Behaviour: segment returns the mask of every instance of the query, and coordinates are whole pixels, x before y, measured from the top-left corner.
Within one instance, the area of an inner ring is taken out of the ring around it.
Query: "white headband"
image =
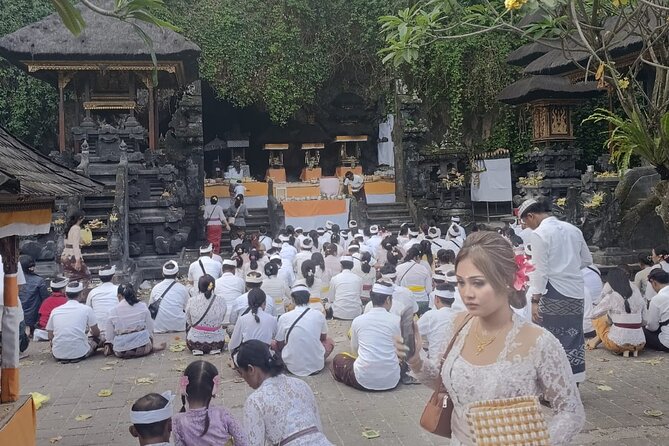
[[[255,284],[264,282],[261,274],[257,272],[251,271],[246,276],[245,282],[248,283],[253,283]]]
[[[270,261],[273,260],[282,260],[282,258],[277,254],[272,254],[274,255],[270,256]]]
[[[213,247],[211,243],[207,246],[204,246],[200,248],[199,252],[201,253],[199,254],[207,254],[213,251]]]
[[[75,293],[82,292],[84,288],[82,282],[72,282],[67,285],[66,289],[66,293]]]
[[[450,227],[448,231],[448,235],[452,237],[458,237],[459,233],[459,231],[457,227],[453,225],[453,226]]]
[[[297,284],[291,288],[291,293],[305,291],[309,293],[310,293],[309,289],[306,285],[302,284]]]
[[[451,218],[451,221],[457,223],[461,222],[460,221],[460,217],[455,216]]]
[[[409,230],[408,233],[409,235],[413,237],[417,237],[419,235],[418,231],[413,230]]]
[[[446,274],[446,282],[452,284],[457,284],[457,277],[455,274],[449,275],[451,274]]]
[[[357,221],[353,220],[350,220],[349,223],[349,228],[357,228],[358,226]]]
[[[519,208],[517,213],[518,217],[522,219],[523,214],[524,214],[529,207],[537,203],[538,202],[534,199],[529,199],[525,201],[524,201]]]
[[[393,294],[394,290],[394,286],[390,285],[390,286],[382,282],[376,282],[373,286],[371,291],[375,293],[377,293],[390,296]]]
[[[379,231],[379,227],[376,225],[372,225],[369,229],[370,233],[373,234],[377,234]]]
[[[280,241],[284,242],[288,242],[290,239],[290,237],[285,235],[280,235],[279,238]]]
[[[233,260],[229,259],[224,259],[222,265],[222,266],[226,266],[237,267],[237,263]]]
[[[177,262],[176,262],[172,260],[165,263],[162,269],[162,271],[164,275],[172,275],[176,273],[178,273],[179,268]]]
[[[279,242],[272,242],[272,247],[275,248],[281,248],[282,246],[283,245]]]
[[[447,281],[447,277],[445,273],[441,270],[438,269],[434,271],[433,276],[433,280]]]
[[[301,245],[302,248],[311,248],[313,242],[311,238],[306,238],[302,240]]]
[[[327,229],[332,229],[332,228],[334,224],[333,222],[328,220],[327,222],[326,220],[326,225],[325,225]]]
[[[113,276],[116,272],[116,267],[117,266],[113,265],[112,266],[106,269],[100,269],[98,273],[98,275],[103,277],[108,276]]]
[[[340,258],[340,262],[345,262],[345,261],[353,263],[353,257],[351,256],[343,256]]]
[[[50,283],[51,288],[58,288],[56,289],[64,288],[66,287],[69,281],[67,278],[59,277],[56,278],[51,280]]]
[[[397,275],[396,271],[392,273],[388,274],[382,274],[382,279],[385,280],[392,282],[396,279]]]
[[[450,299],[454,299],[455,295],[454,291],[446,290],[442,290],[436,289],[434,292],[437,297]]]
[[[173,405],[172,403],[175,396],[171,391],[166,391],[161,394],[168,402],[164,408],[147,411],[130,411],[130,419],[133,424],[150,424],[167,420],[171,418],[173,414]]]

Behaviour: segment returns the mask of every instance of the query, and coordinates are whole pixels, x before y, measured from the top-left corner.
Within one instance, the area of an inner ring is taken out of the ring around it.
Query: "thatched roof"
[[[24,27],[0,39],[0,55],[14,62],[47,60],[54,61],[102,60],[107,61],[151,61],[150,50],[130,24],[111,17],[100,15],[81,5],[75,5],[81,11],[87,27],[77,38],[64,26],[58,14],[52,14],[39,21]],[[138,24],[153,41],[153,49],[158,60],[184,61],[188,73],[187,78],[192,78],[192,68],[197,74],[196,65],[200,50],[198,46],[177,32],[142,22]],[[108,9],[113,9],[113,0],[104,0],[100,5]]]
[[[89,195],[102,191],[104,185],[76,173],[71,170],[52,161],[12,135],[0,126],[0,201],[4,201],[1,197],[7,193],[20,198],[32,199],[64,197]]]
[[[573,84],[567,78],[559,76],[531,76],[522,79],[508,86],[499,93],[497,99],[502,102],[513,105],[517,105],[541,99],[585,99],[597,96],[603,92],[597,88],[597,82],[580,82]]]
[[[507,63],[511,65],[521,66],[525,66],[532,61],[551,51],[551,48],[539,42],[533,42],[520,47],[510,53],[507,58]]]

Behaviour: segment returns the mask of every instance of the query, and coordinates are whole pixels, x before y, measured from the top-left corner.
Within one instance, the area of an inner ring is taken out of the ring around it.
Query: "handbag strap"
[[[438,384],[438,391],[445,391],[445,387],[443,381],[441,377],[441,370],[446,359],[452,349],[459,334],[462,330],[473,317],[469,312],[457,327],[441,359],[438,371],[439,371],[437,378]]]
[[[309,306],[293,323],[288,330],[286,335],[285,344],[289,343],[288,342],[289,336],[297,323],[311,308]]]
[[[207,273],[201,259],[198,259],[198,262],[201,268],[204,275],[208,274]]]
[[[398,284],[402,283],[401,282],[409,271],[418,263],[414,262],[413,263],[402,276],[396,283]]]
[[[238,207],[234,216],[234,218],[238,218],[237,217],[241,208],[244,204],[242,202],[242,205],[241,203],[239,207]]]
[[[203,320],[206,316],[211,308],[216,297],[216,294],[214,294],[211,298],[208,306],[205,311],[197,322],[192,325],[193,327],[197,327]]]
[[[178,281],[174,280],[165,290],[158,299],[155,300],[154,303],[159,302],[162,300],[169,291],[176,283]]]

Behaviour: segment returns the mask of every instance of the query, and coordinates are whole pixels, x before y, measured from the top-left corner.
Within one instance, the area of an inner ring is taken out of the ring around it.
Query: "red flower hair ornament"
[[[517,268],[514,280],[513,288],[517,291],[521,291],[525,289],[529,279],[528,273],[529,273],[535,270],[535,267],[530,263],[525,255],[515,255],[515,261]]]

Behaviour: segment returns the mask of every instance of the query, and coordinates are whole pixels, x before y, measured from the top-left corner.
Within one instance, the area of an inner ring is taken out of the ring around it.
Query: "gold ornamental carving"
[[[131,110],[135,109],[136,105],[136,101],[88,101],[83,103],[84,109],[87,110]]]
[[[552,106],[550,110],[551,136],[556,135],[570,135],[569,112],[566,106]]]

